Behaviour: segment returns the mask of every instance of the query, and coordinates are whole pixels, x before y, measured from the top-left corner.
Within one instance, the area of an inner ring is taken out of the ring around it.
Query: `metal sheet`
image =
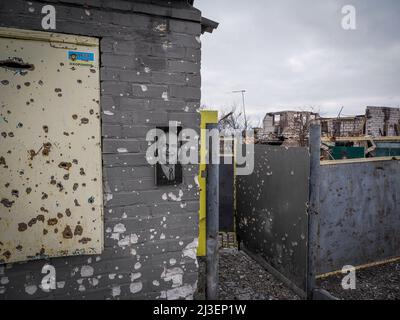
[[[400,161],[386,161],[381,162],[353,163],[321,166],[320,192],[319,259],[317,267],[319,274],[343,269],[346,264],[355,266],[382,260],[400,255]]]
[[[68,43],[73,42],[71,36],[66,36],[67,41],[61,46],[55,46],[50,42],[51,34],[41,33],[37,38],[33,32],[17,32],[14,28],[8,36],[12,35],[17,39],[1,36],[7,33],[7,28],[0,31],[0,61],[4,61],[0,69],[0,130],[1,134],[0,163],[0,262],[11,262],[48,257],[100,253],[103,246],[101,145],[100,122],[98,48],[93,46],[97,39],[92,39],[90,46]],[[81,53],[72,59],[69,53],[72,49]],[[64,35],[57,35],[58,44]],[[73,37],[79,42],[80,37]]]
[[[220,183],[219,206],[219,231],[228,232],[235,232],[234,219],[234,167],[232,157],[229,161],[233,164],[224,164],[224,158],[221,156],[219,172],[220,178],[219,177]]]
[[[307,241],[307,210],[309,183],[309,154],[307,148],[289,148],[255,145],[255,168],[253,174],[249,176],[237,176],[237,215],[239,231],[238,235],[248,249],[260,255],[275,269],[301,289],[305,290],[306,283]]]

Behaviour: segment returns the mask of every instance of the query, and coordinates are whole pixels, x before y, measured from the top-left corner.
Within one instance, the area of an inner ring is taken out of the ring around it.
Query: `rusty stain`
[[[18,231],[22,232],[26,230],[27,228],[28,227],[26,223],[19,223],[18,226]]]
[[[84,117],[85,118],[81,118],[81,123],[84,124],[88,124],[89,123],[89,119]]]
[[[29,160],[30,159],[31,160],[35,159],[33,158],[38,154],[35,152],[36,151],[32,149],[28,151],[28,152],[30,156]]]
[[[36,219],[41,222],[44,222],[45,220],[45,219],[44,215],[40,214],[41,215],[38,215]]]
[[[69,217],[71,216],[71,212],[69,208],[68,207],[65,211],[66,216]]]
[[[12,207],[12,206],[15,202],[16,201],[11,201],[5,198],[2,198],[1,202],[4,206],[8,208]]]
[[[47,213],[49,212],[46,208],[42,207],[41,206],[40,211]]]
[[[69,180],[69,174],[65,174],[63,177],[64,180]]]
[[[58,166],[60,168],[64,168],[62,169],[69,170],[71,168],[72,164],[69,162],[60,162]]]
[[[44,200],[48,198],[48,194],[44,192],[42,192],[42,196],[41,199]]]
[[[78,117],[76,114],[73,114],[72,117],[75,121]]]
[[[77,224],[74,231],[74,235],[79,236],[83,234],[83,230],[82,226],[78,225]]]
[[[45,133],[48,133],[49,129],[47,125],[43,125],[43,127],[42,127]]]
[[[74,202],[75,206],[79,207],[80,205],[77,199],[74,199]]]
[[[7,251],[3,253],[3,255],[6,259],[10,259],[11,255],[10,251],[7,250]]]
[[[63,218],[63,214],[61,213],[57,213],[57,216],[59,219]]]
[[[84,168],[80,168],[80,175],[82,175],[82,176],[86,175],[85,170],[84,172]]]
[[[45,235],[49,232],[48,231],[47,229],[43,229],[43,235]]]
[[[23,248],[21,245],[17,245],[19,246],[16,246],[16,248],[18,251],[22,251],[22,247]]]
[[[36,218],[32,218],[28,223],[28,226],[31,227],[35,224],[36,224],[37,220]]]
[[[59,192],[61,192],[65,189],[64,188],[61,182],[58,182],[57,185],[56,185],[59,190]]]
[[[19,196],[19,191],[15,189],[14,188],[11,192],[12,196],[14,196],[18,198]]]
[[[95,200],[96,199],[92,196],[88,199],[88,203],[93,204]]]
[[[64,238],[67,239],[71,239],[73,236],[72,231],[69,225],[67,225],[64,230],[63,233],[62,232]]]
[[[51,218],[47,220],[47,224],[51,226],[56,225],[58,223],[58,219],[56,218]]]
[[[79,185],[78,183],[74,183],[73,186],[73,191],[76,191],[78,189]]]
[[[27,188],[26,189],[26,193],[29,194],[30,194],[32,190],[33,189],[29,187]]]
[[[44,156],[48,156],[50,152],[51,147],[52,147],[51,143],[47,142],[48,143],[44,143],[43,146],[42,155]]]
[[[85,244],[91,241],[91,238],[85,237],[81,239],[77,242],[84,244]]]

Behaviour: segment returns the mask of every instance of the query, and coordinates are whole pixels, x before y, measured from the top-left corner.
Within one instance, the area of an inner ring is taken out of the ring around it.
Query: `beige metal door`
[[[99,70],[98,39],[91,38],[0,28],[0,213],[0,263],[69,255],[101,253],[103,245],[102,197]]]

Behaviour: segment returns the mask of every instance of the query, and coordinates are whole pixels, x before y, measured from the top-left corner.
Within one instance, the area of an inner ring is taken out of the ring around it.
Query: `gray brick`
[[[147,142],[145,141],[134,139],[103,139],[103,153],[137,153],[141,151],[147,146]]]
[[[201,91],[199,87],[178,86],[172,85],[170,86],[169,87],[169,91],[170,97],[175,98],[182,99],[186,99],[199,100],[201,97]]]
[[[133,69],[136,65],[136,61],[135,61],[134,57],[125,55],[117,55],[109,53],[103,53],[101,57],[102,66],[114,67],[127,68]]]
[[[168,61],[168,70],[171,72],[176,72],[195,73],[200,73],[200,65],[196,63],[182,60],[172,60]]]
[[[168,87],[164,85],[139,85],[136,84],[132,85],[132,90],[133,96],[137,97],[148,98],[162,98],[164,92],[168,92]]]

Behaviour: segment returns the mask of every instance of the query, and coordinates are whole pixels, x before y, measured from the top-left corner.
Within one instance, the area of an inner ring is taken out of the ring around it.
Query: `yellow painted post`
[[[200,191],[200,198],[199,221],[199,242],[197,252],[197,256],[206,256],[206,175],[206,157],[207,153],[206,146],[206,134],[205,130],[208,123],[218,123],[218,111],[203,110],[201,113],[201,120],[200,147],[200,159],[199,174],[198,178]]]

